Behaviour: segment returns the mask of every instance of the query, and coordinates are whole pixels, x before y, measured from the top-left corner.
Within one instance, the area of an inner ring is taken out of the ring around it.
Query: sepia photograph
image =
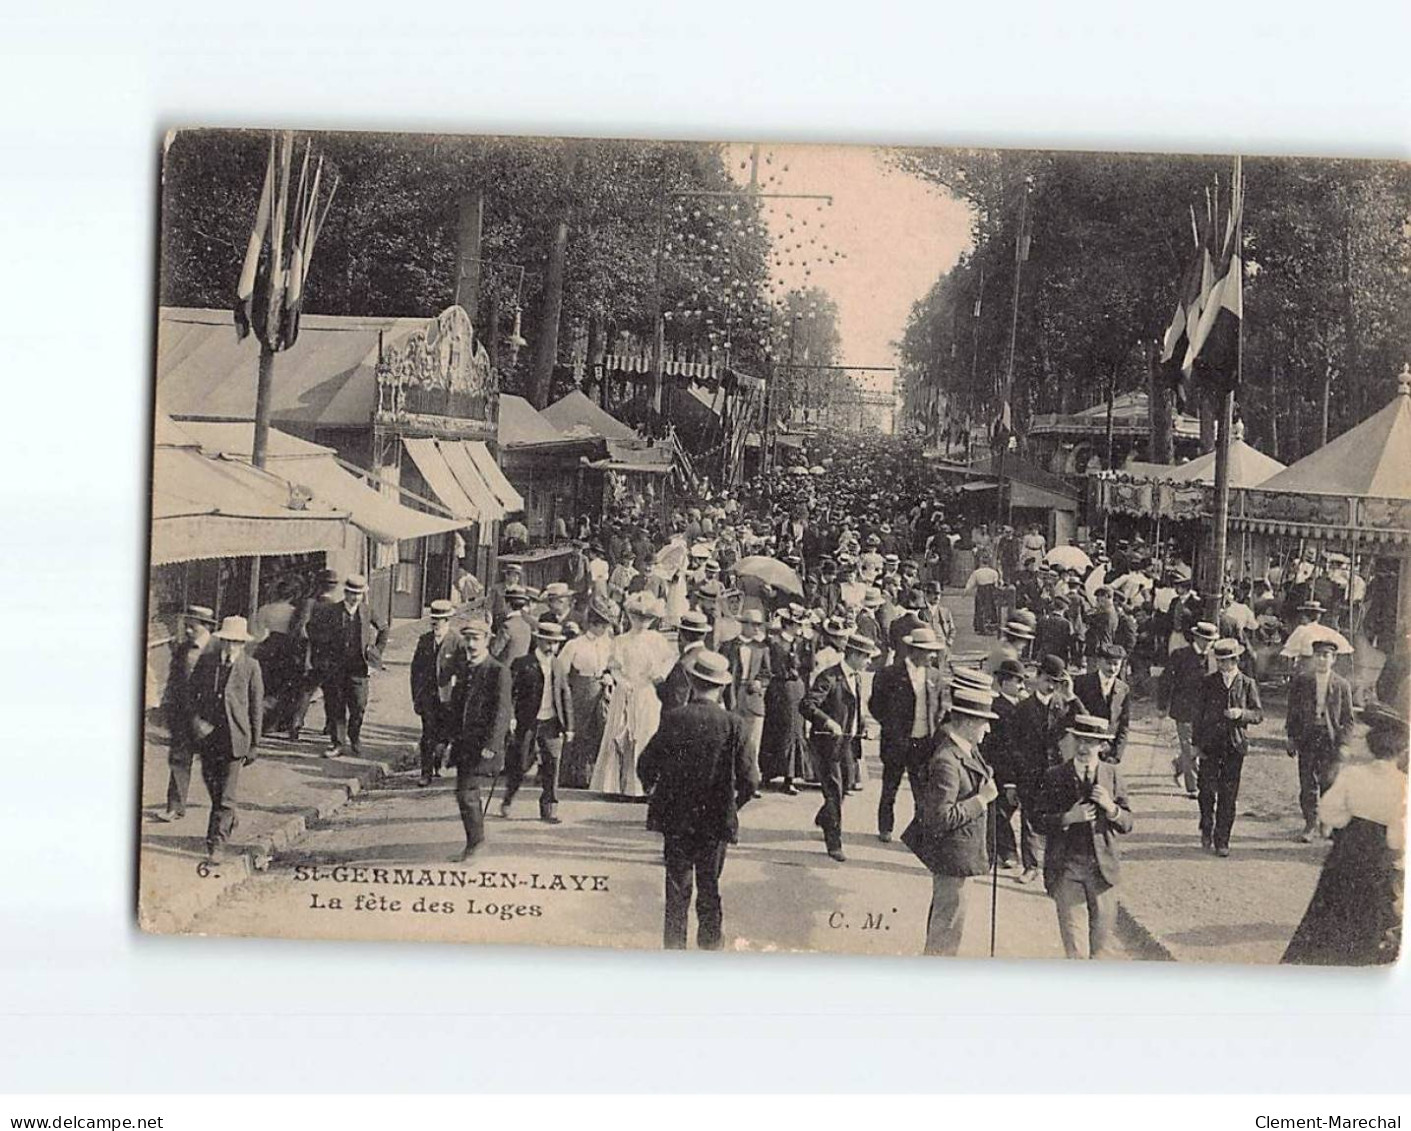
[[[1402,949],[1411,638],[1411,163],[1337,158],[185,128],[161,138],[151,385],[151,489],[136,823],[139,927],[163,935],[1244,965],[1390,966]]]

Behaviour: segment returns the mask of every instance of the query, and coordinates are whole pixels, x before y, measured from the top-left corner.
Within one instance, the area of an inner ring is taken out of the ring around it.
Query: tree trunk
[[[569,225],[568,212],[566,208],[556,225],[549,252],[541,318],[535,348],[533,372],[529,387],[529,400],[536,409],[542,409],[547,405],[551,391],[553,372],[558,352],[558,338],[563,292]]]
[[[1269,406],[1269,417],[1271,428],[1271,439],[1270,454],[1276,459],[1280,459],[1278,418],[1280,410],[1278,399],[1278,390],[1279,366],[1271,366],[1270,375]]]
[[[1202,453],[1211,451],[1215,448],[1216,434],[1216,426],[1219,409],[1201,390],[1198,394],[1199,399],[1198,404],[1200,431],[1200,446]]]
[[[1321,417],[1319,447],[1325,446],[1328,442],[1330,397],[1333,369],[1331,361],[1326,361],[1323,378],[1321,402]]]
[[[1149,346],[1147,351],[1150,440],[1149,445],[1149,458],[1151,462],[1162,464],[1174,464],[1173,421],[1173,394],[1166,386],[1166,382],[1158,364],[1158,352]]]

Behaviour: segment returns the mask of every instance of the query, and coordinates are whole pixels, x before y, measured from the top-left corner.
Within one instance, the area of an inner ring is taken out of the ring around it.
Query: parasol
[[[802,465],[796,465],[789,468],[789,473],[796,475],[808,475],[809,473],[808,468]]]
[[[1107,569],[1106,565],[1100,565],[1092,570],[1083,583],[1083,588],[1089,597],[1095,597],[1097,589],[1105,583]]]
[[[1352,645],[1342,634],[1328,626],[1317,623],[1300,625],[1293,630],[1280,652],[1281,656],[1295,658],[1311,656],[1313,643],[1318,640],[1330,640],[1337,645],[1337,655],[1350,655],[1354,653]]]
[[[800,597],[804,595],[803,585],[796,571],[783,562],[771,557],[757,555],[743,558],[736,563],[734,571],[738,578],[756,578],[778,589]]]
[[[1044,558],[1047,563],[1065,569],[1085,570],[1091,566],[1092,562],[1088,555],[1079,547],[1071,545],[1053,547]]]
[[[823,466],[815,465],[810,470],[810,474],[814,476],[820,476],[826,474],[826,470]]]

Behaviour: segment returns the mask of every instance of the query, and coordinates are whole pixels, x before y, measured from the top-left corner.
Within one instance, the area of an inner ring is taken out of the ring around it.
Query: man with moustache
[[[918,788],[916,775],[927,759],[949,702],[942,673],[932,660],[944,651],[944,645],[930,628],[918,625],[900,639],[897,659],[875,675],[867,707],[880,726],[880,755],[883,767],[882,785],[878,811],[878,839],[887,844],[893,837],[895,800],[903,775],[909,777],[914,799]]]
[[[455,736],[456,722],[454,713],[457,685],[463,677],[465,646],[459,635],[451,631],[450,620],[454,612],[454,604],[448,600],[435,600],[430,605],[430,629],[420,637],[410,667],[410,678],[413,706],[422,726],[419,748],[421,774],[418,784],[423,788],[440,776],[441,761]]]
[[[511,679],[509,670],[491,655],[489,649],[491,626],[483,614],[476,614],[461,631],[466,647],[465,678],[457,703],[458,730],[451,757],[457,770],[456,798],[466,838],[465,848],[452,858],[453,862],[464,862],[472,856],[484,841],[484,813],[481,792],[483,779],[495,779],[502,769],[505,744],[512,713]]]

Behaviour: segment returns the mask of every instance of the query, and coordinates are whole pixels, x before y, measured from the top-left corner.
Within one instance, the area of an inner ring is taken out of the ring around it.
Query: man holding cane
[[[457,771],[456,798],[466,836],[466,847],[452,861],[463,862],[472,856],[484,839],[484,804],[480,792],[480,778],[490,778],[492,793],[494,780],[502,769],[502,760],[512,709],[510,670],[490,655],[489,648],[491,628],[483,614],[478,614],[461,630],[467,648],[463,683],[457,705],[458,732],[451,756]]]

